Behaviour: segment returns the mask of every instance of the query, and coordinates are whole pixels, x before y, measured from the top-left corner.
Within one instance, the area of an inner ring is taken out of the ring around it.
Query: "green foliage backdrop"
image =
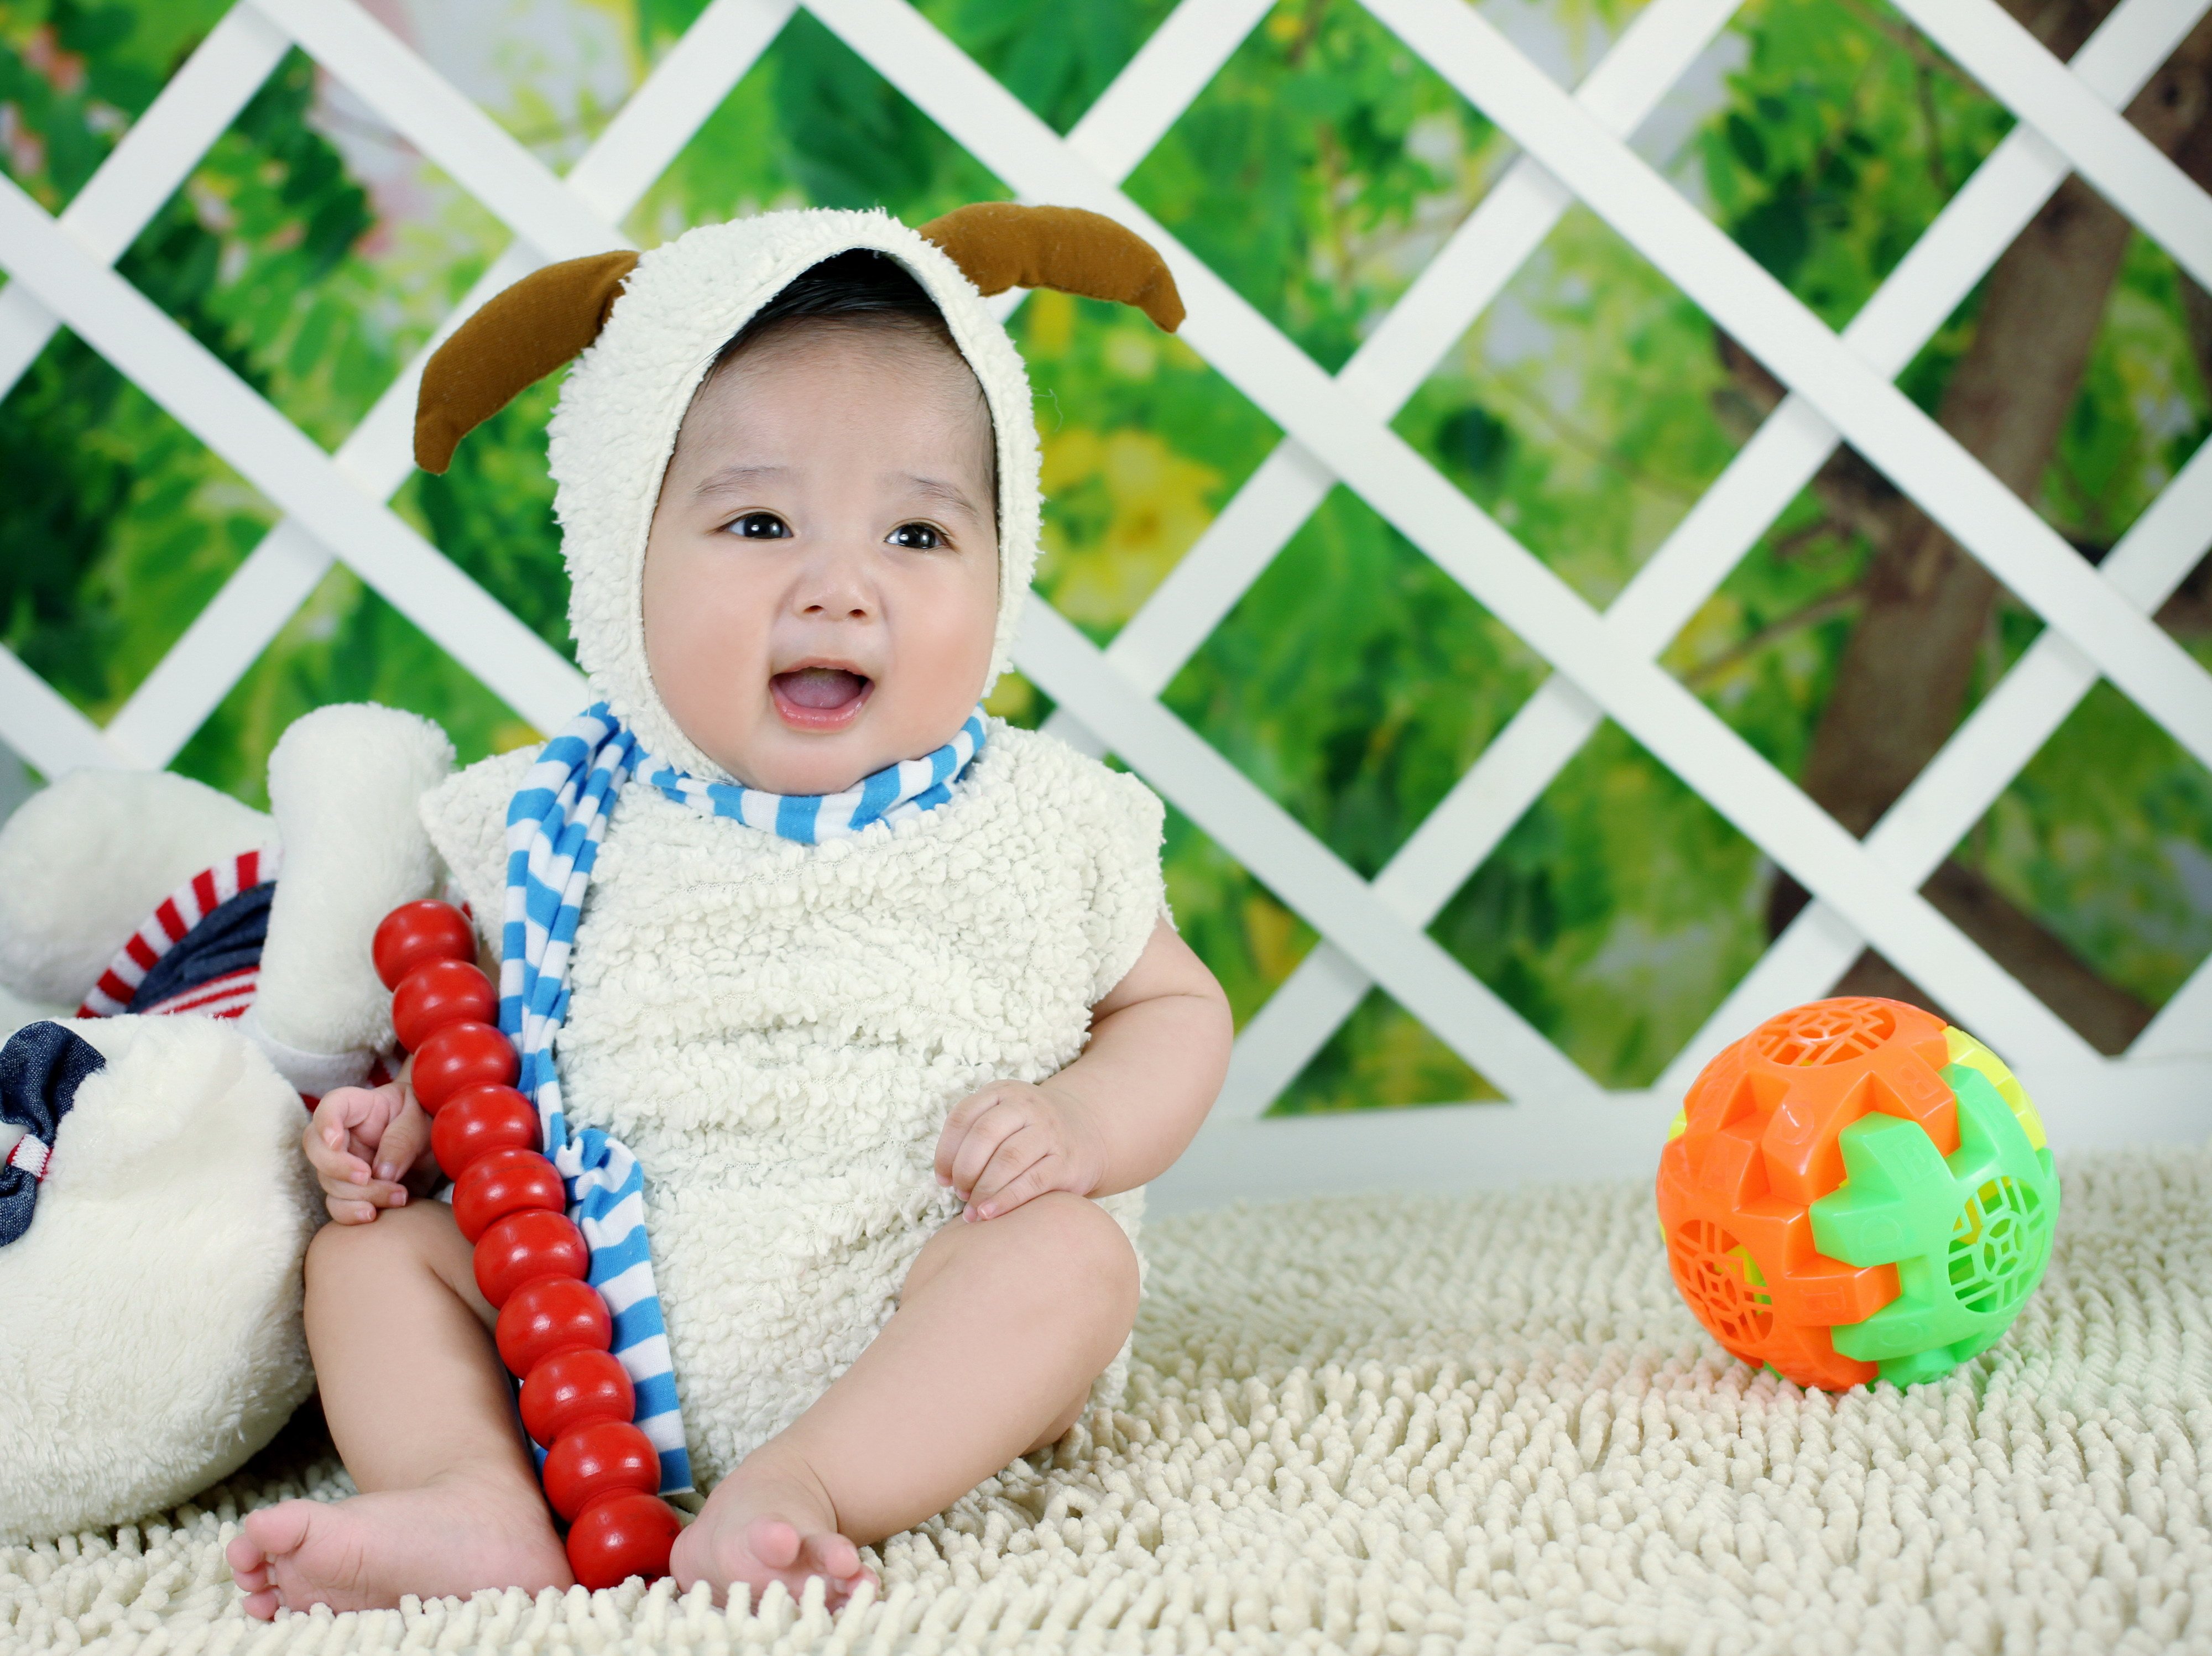
[[[1340,366],[1513,157],[1510,143],[1347,0],[1284,0],[1131,179],[1129,191],[1328,369]],[[1731,458],[1763,406],[1706,318],[1595,218],[1576,209],[1397,418],[1396,428],[1594,604],[1608,602]],[[124,272],[318,440],[333,447],[506,240],[497,224],[294,54],[124,258]],[[1338,489],[1170,688],[1166,701],[1357,869],[1377,870],[1546,676],[1545,664],[1346,490]],[[1646,1084],[1766,945],[1771,867],[1709,807],[1610,725],[1561,775],[1436,922],[1436,937],[1607,1085]],[[1751,0],[1730,27],[1717,97],[1663,166],[1754,256],[1834,326],[1848,320],[2008,126],[2008,117],[1875,0]],[[274,520],[268,504],[84,345],[59,335],[0,408],[0,624],[7,644],[95,719],[110,715]],[[1115,308],[1041,294],[1014,320],[1036,385],[1048,507],[1042,588],[1096,640],[1111,639],[1274,443],[1272,424],[1184,345]],[[2154,1008],[2212,947],[2212,779],[2116,694],[2097,691],[1956,853],[2009,903],[2119,992]],[[798,17],[634,212],[628,228],[648,246],[692,224],[785,204],[878,204],[913,222],[1005,188],[809,17]],[[1863,600],[1869,531],[1809,488],[1668,650],[1664,661],[1785,772],[1801,769]],[[2212,428],[2203,362],[2173,266],[2135,239],[2034,505],[2093,555],[2116,538]],[[268,750],[291,718],[331,701],[374,698],[438,717],[470,759],[534,734],[359,582],[335,571],[178,760],[179,768],[258,801]],[[0,5],[0,157],[16,182],[58,210],[222,9],[222,0],[7,0]],[[542,431],[557,386],[548,381],[464,446],[448,476],[411,478],[397,508],[550,641],[568,643]],[[696,13],[695,0],[580,0],[531,9],[491,112],[551,163],[566,167]],[[1066,130],[1166,12],[1165,0],[924,0],[923,10],[1048,122]],[[1172,819],[1168,875],[1179,919],[1247,1018],[1316,941],[1310,930],[1191,824]],[[1305,1111],[1484,1097],[1488,1086],[1377,991],[1276,1107]],[[1978,290],[1903,376],[1911,395],[1934,409],[1977,328]],[[1586,60],[1636,8],[1627,0],[1559,0],[1557,38]],[[2035,635],[2033,616],[2001,602],[1973,676],[1978,696]],[[532,69],[532,30],[597,65],[565,92]],[[996,710],[1034,724],[1049,707],[1017,680]],[[2198,606],[2167,618],[2202,660],[2212,661]]]

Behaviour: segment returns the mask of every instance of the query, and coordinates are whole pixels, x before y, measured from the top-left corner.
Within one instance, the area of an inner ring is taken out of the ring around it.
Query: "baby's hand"
[[[430,1119],[402,1082],[393,1082],[374,1089],[346,1086],[323,1095],[303,1137],[304,1149],[319,1180],[332,1220],[343,1224],[372,1222],[380,1208],[402,1206],[410,1197],[406,1181],[427,1167],[430,1134]]]
[[[1105,1156],[1086,1111],[1073,1097],[1018,1081],[1000,1081],[971,1094],[952,1107],[941,1134],[934,1159],[938,1183],[950,1186],[967,1205],[963,1218],[974,1222],[1002,1214],[1048,1191],[1064,1190],[1087,1197],[1103,1177]]]

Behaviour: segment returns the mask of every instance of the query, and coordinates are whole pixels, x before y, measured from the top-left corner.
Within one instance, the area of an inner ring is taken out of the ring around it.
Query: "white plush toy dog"
[[[451,746],[433,725],[380,707],[330,707],[299,720],[270,760],[270,816],[171,773],[78,772],[58,779],[0,826],[0,985],[29,1004],[79,1009],[79,1016],[25,1025],[0,1051],[0,1543],[116,1524],[178,1502],[228,1475],[272,1437],[313,1385],[300,1319],[301,1259],[321,1210],[301,1149],[302,1097],[364,1078],[390,1045],[389,1000],[371,965],[370,937],[386,911],[432,891],[436,867],[415,802],[451,769]]]

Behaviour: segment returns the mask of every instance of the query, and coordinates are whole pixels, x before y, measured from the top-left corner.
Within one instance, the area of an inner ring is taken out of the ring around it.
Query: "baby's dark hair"
[[[939,308],[915,277],[898,260],[870,248],[854,248],[819,262],[801,273],[760,308],[716,355],[717,367],[765,338],[810,322],[861,329],[883,327],[927,334],[958,355],[957,347]]]
[[[915,276],[895,258],[871,248],[853,248],[821,261],[805,270],[763,306],[718,351],[708,373],[708,379],[750,348],[807,328],[825,326],[857,331],[889,331],[932,341],[951,353],[965,369],[968,366],[939,308]],[[984,464],[994,520],[997,514],[997,465],[988,403],[969,372],[985,419]]]

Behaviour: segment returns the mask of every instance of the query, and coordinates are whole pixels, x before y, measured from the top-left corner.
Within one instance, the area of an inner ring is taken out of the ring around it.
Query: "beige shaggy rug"
[[[2212,1153],[2166,1151],[2065,1162],[2064,1213],[2053,1268],[2009,1338],[1962,1374],[1914,1390],[1809,1395],[1725,1358],[1692,1324],[1666,1277],[1648,1189],[1610,1185],[1449,1198],[1354,1198],[1248,1206],[1157,1222],[1127,1410],[1070,1436],[880,1550],[884,1592],[826,1616],[817,1582],[797,1604],[780,1588],[726,1611],[670,1590],[487,1594],[373,1613],[246,1621],[219,1556],[241,1509],[301,1491],[336,1499],[348,1489],[326,1446],[303,1429],[199,1502],[123,1531],[0,1551],[0,1648],[257,1653],[420,1650],[790,1652],[1346,1650],[1358,1652],[2212,1652]]]

